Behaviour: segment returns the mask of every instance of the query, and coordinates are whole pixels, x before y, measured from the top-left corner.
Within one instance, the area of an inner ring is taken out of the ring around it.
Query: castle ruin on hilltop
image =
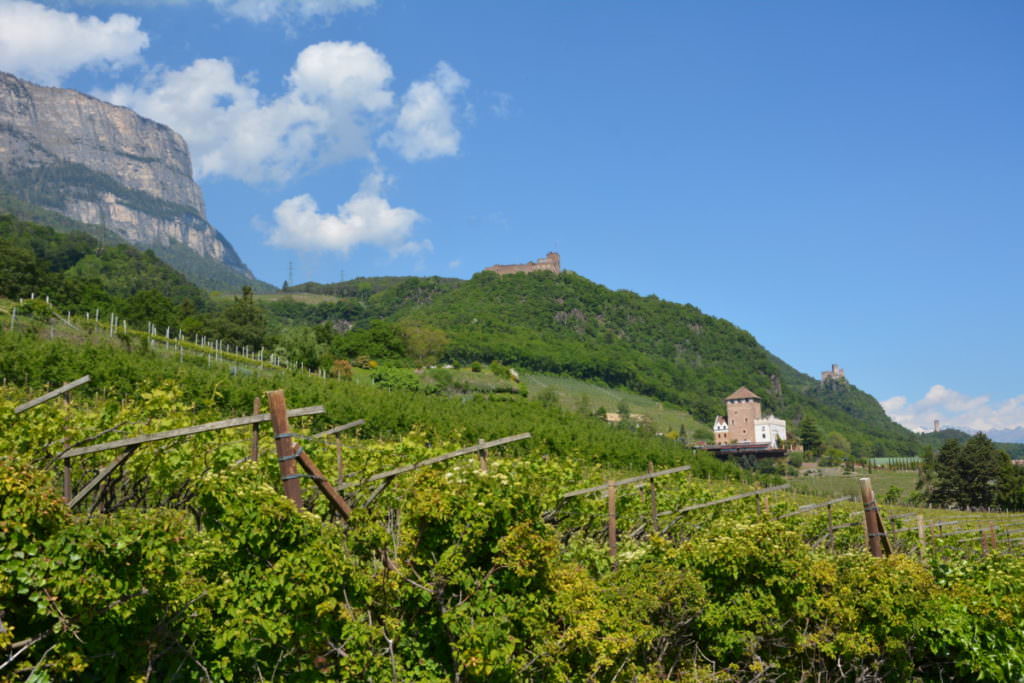
[[[556,252],[548,252],[545,257],[524,264],[502,265],[494,265],[486,268],[483,270],[495,272],[500,275],[519,273],[525,273],[541,271],[549,271],[558,274],[561,272],[560,263],[560,255]]]
[[[832,368],[831,371],[822,371],[821,376],[821,381],[824,382],[830,380],[834,381],[845,380],[845,371],[837,364],[832,364]]]

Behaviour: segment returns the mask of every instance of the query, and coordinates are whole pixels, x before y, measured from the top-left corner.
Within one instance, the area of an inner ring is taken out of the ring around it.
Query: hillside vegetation
[[[984,554],[950,541],[931,541],[927,563],[901,552],[881,560],[866,555],[861,526],[827,530],[825,512],[785,516],[807,500],[782,493],[682,512],[687,507],[750,491],[749,474],[642,431],[617,428],[514,394],[451,396],[276,370],[182,354],[84,329],[67,339],[46,339],[46,320],[33,320],[0,334],[0,586],[0,680],[296,680],[385,681],[846,680],[1019,680],[1024,671],[1023,561],[1012,542]],[[291,407],[323,402],[326,416],[291,420],[297,438],[362,416],[366,425],[335,439],[299,441],[331,483],[343,476],[354,515],[339,522],[307,478],[301,511],[283,496],[275,439],[268,428],[259,430],[259,459],[251,460],[249,427],[143,445],[73,511],[60,496],[64,461],[75,492],[122,451],[58,458],[64,449],[251,413],[253,397],[282,386]],[[564,499],[563,493],[644,471],[650,461],[666,466],[689,463],[694,469],[657,479],[657,509],[667,513],[652,529],[649,485],[617,490],[617,553],[611,555],[605,491]],[[372,501],[367,476],[495,437],[524,431],[534,437],[490,452],[487,468],[470,455],[400,475]],[[15,404],[88,371],[94,379],[71,394],[16,416]]]
[[[350,355],[387,353],[380,325],[372,335],[372,321],[385,319],[399,328],[440,329],[447,341],[438,357],[462,363],[497,360],[507,365],[621,387],[677,405],[707,424],[724,411],[723,399],[744,384],[763,398],[764,410],[790,420],[792,428],[810,414],[824,432],[837,431],[847,436],[856,456],[915,454],[915,436],[890,420],[876,400],[846,381],[822,383],[795,370],[759,345],[753,336],[722,319],[707,315],[692,305],[682,305],[625,291],[613,291],[570,272],[521,274],[501,277],[484,271],[463,282],[426,278],[346,283],[340,286],[301,289],[340,294],[362,292],[361,296],[346,296],[319,309],[324,321],[344,320],[368,331],[363,335],[332,341],[332,350]],[[271,306],[271,313],[288,316],[283,307]]]
[[[162,261],[181,273],[196,286],[210,290],[237,291],[247,285],[260,292],[269,292],[275,290],[273,286],[258,280],[249,279],[231,267],[212,258],[202,256],[184,244],[177,243],[168,245],[151,245],[148,249]],[[56,211],[44,208],[35,194],[24,192],[33,185],[13,187],[6,179],[0,178],[0,215],[5,214],[18,220],[49,227],[60,232],[71,233],[77,232],[86,234],[106,245],[128,245],[127,240],[102,226],[76,221]]]

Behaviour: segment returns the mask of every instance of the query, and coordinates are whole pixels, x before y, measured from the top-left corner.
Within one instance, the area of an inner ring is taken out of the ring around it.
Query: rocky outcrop
[[[191,162],[184,138],[168,127],[142,117],[127,108],[113,105],[75,91],[34,85],[0,71],[0,177],[4,188],[26,202],[54,210],[80,222],[100,225],[139,246],[186,246],[200,256],[223,264],[248,278],[253,277],[228,241],[206,221],[202,192],[192,178]]]

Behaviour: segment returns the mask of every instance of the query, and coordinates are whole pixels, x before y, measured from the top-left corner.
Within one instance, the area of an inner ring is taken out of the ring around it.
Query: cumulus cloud
[[[395,148],[407,160],[416,161],[457,154],[461,136],[454,122],[454,98],[469,86],[469,82],[444,61],[438,64],[428,80],[413,83],[403,97],[401,110],[394,128],[381,138],[381,144]]]
[[[82,17],[74,13],[57,11],[36,3],[22,0],[0,0],[0,68],[28,79],[48,85],[57,85],[66,76],[83,67],[115,69],[138,62],[141,51],[149,45],[148,35],[140,29],[140,19],[124,14],[113,14],[106,22],[95,16]]]
[[[369,8],[376,4],[376,0],[209,0],[216,8],[226,14],[242,18],[259,23],[281,18],[288,19],[309,19],[313,17],[328,17],[353,10]]]
[[[307,193],[284,201],[274,211],[276,224],[268,241],[271,245],[308,250],[335,250],[347,255],[351,249],[360,244],[369,244],[387,249],[392,257],[432,250],[429,240],[415,241],[411,239],[413,227],[423,216],[411,209],[393,206],[381,195],[386,179],[380,172],[369,175],[359,190],[332,214],[320,213],[316,201]]]
[[[382,124],[377,119],[393,105],[393,93],[387,88],[393,73],[385,57],[365,43],[323,42],[306,47],[298,56],[288,77],[286,93],[272,99],[264,98],[248,77],[239,78],[230,62],[223,59],[200,59],[181,70],[159,69],[140,87],[121,85],[111,91],[96,93],[99,97],[131,108],[180,132],[189,143],[197,177],[226,176],[248,182],[285,181],[310,168],[370,154],[372,132]]]
[[[930,431],[935,420],[946,426],[955,426],[972,431],[986,431],[1000,429],[1011,429],[1024,425],[1024,395],[1013,397],[1002,402],[992,402],[990,397],[985,395],[972,397],[941,385],[933,385],[923,398],[917,401],[910,401],[906,396],[896,396],[881,402],[882,407],[893,420],[913,430]]]

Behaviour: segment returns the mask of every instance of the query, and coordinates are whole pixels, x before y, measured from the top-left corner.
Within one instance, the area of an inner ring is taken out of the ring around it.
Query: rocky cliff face
[[[186,246],[198,255],[227,266],[250,280],[253,276],[227,240],[206,221],[202,192],[193,180],[190,157],[184,139],[170,128],[142,117],[127,108],[116,106],[74,91],[37,86],[0,71],[0,175],[4,188],[26,202],[54,210],[80,222],[101,225],[136,245],[160,247]]]

